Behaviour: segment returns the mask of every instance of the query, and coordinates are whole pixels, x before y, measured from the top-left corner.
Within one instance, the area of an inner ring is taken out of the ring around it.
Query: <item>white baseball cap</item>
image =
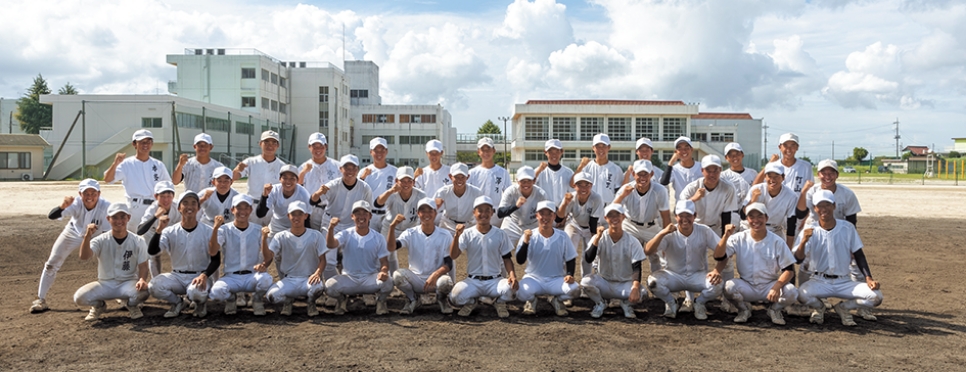
[[[145,139],[149,139],[147,138],[153,139],[153,135],[152,132],[146,129],[142,129],[135,131],[132,137],[132,141],[136,142]]]
[[[127,203],[112,203],[109,207],[107,211],[107,216],[113,216],[119,213],[124,213],[130,215],[129,209]]]
[[[821,160],[818,164],[817,170],[820,171],[826,168],[831,168],[837,172],[838,172],[837,162],[834,160],[830,159]]]
[[[450,168],[449,174],[452,176],[460,175],[460,174],[464,175],[468,175],[469,170],[466,164],[462,163],[454,163]]]
[[[711,166],[716,166],[721,168],[721,158],[716,155],[707,155],[702,158],[701,165],[703,169],[707,168]]]
[[[552,212],[556,212],[556,206],[553,201],[547,200],[546,200],[539,202],[537,205],[536,211],[540,211],[544,209],[548,209],[552,211]]]
[[[211,136],[205,133],[200,133],[194,137],[194,141],[193,144],[197,144],[200,142],[206,142],[210,145],[213,144]]]
[[[535,180],[535,172],[533,168],[529,166],[521,166],[516,172],[516,179],[518,182],[524,180]]]
[[[474,206],[473,204],[474,209],[479,206],[482,205],[486,204],[492,206],[494,206],[492,199],[488,196],[485,195],[477,197],[474,201]]]
[[[160,194],[167,191],[174,193],[175,192],[175,188],[173,184],[169,181],[161,181],[157,183],[156,183],[154,187],[154,194]]]
[[[177,201],[178,206],[179,205],[187,198],[193,198],[200,203],[200,198],[197,193],[191,190],[186,190],[186,191],[182,193],[179,197]]]
[[[78,192],[82,192],[88,189],[93,189],[97,191],[100,191],[99,185],[98,181],[97,181],[93,179],[89,178],[81,181],[78,186]]]
[[[562,149],[562,142],[558,139],[550,139],[545,142],[545,151],[547,151],[552,148]]]
[[[756,202],[748,205],[745,209],[746,214],[750,214],[751,211],[757,211],[765,215],[768,215],[767,210],[766,205],[760,202]]]
[[[796,134],[792,133],[786,133],[782,135],[781,134],[779,141],[779,145],[783,144],[788,141],[792,141],[796,143],[797,144],[799,144],[799,138]]]
[[[312,144],[318,143],[322,145],[327,145],[327,139],[325,135],[319,132],[315,132],[310,135],[307,142],[309,146],[314,145]]]
[[[479,139],[477,143],[477,148],[483,148],[481,147],[486,146],[495,147],[494,142],[491,138],[487,137],[482,137],[484,138]]]
[[[290,164],[286,164],[280,168],[279,174],[280,176],[285,174],[286,173],[291,173],[295,175],[297,177],[299,173],[298,172],[298,168],[295,166]]]
[[[574,177],[574,182],[575,184],[582,181],[585,181],[591,184],[593,184],[594,183],[590,175],[585,172],[578,172]]]
[[[387,140],[381,137],[377,137],[370,140],[369,145],[370,150],[374,150],[375,149],[379,146],[383,146],[384,148],[388,149],[388,145]]]
[[[604,214],[605,216],[611,212],[614,211],[621,213],[619,214],[623,214],[627,211],[626,210],[621,204],[612,203],[607,205],[604,209]]]
[[[647,160],[639,160],[634,163],[633,170],[635,174],[642,172],[646,172],[649,173],[653,171],[653,167],[651,161]]]
[[[236,194],[232,199],[232,204],[231,202],[232,207],[236,207],[240,204],[243,203],[247,203],[250,207],[254,204],[253,200],[249,195],[245,194]]]
[[[270,130],[269,131],[265,131],[261,134],[259,142],[264,141],[268,139],[273,139],[279,142],[280,142],[280,137],[278,133],[274,131]]]
[[[355,202],[354,202],[352,206],[352,212],[354,212],[358,209],[363,209],[366,211],[371,213],[371,209],[372,207],[370,203],[368,201],[364,200],[359,200]]]
[[[306,204],[302,201],[293,201],[288,205],[287,210],[287,214],[290,214],[296,211],[300,211],[304,213],[308,213],[308,208]]]
[[[356,156],[351,154],[347,154],[347,155],[342,156],[340,160],[340,167],[345,166],[345,165],[350,163],[359,166],[359,160]]]
[[[434,151],[436,151],[442,153],[443,151],[443,146],[442,142],[436,139],[435,139],[428,141],[426,144],[425,151],[428,153]]]
[[[414,172],[413,168],[408,166],[404,166],[397,169],[397,171],[395,177],[398,181],[400,179],[407,178],[414,179]]]
[[[653,147],[652,143],[650,139],[645,137],[642,137],[636,141],[636,144],[635,149],[639,149],[641,146],[646,145],[650,148],[653,149]]]
[[[434,199],[430,197],[425,197],[427,198],[420,199],[418,202],[417,206],[417,210],[424,206],[428,206],[435,210],[438,208]]]
[[[233,175],[233,174],[232,170],[226,167],[222,166],[223,167],[219,167],[214,170],[212,175],[212,179],[216,179],[222,176],[227,176],[232,179]]]
[[[592,145],[597,145],[595,144],[601,143],[606,145],[610,145],[610,139],[608,135],[603,133],[599,133],[594,136],[593,139]]]
[[[730,151],[735,150],[740,152],[743,153],[743,150],[740,144],[736,142],[731,142],[725,146],[724,151],[725,155],[728,155]]]
[[[767,163],[764,170],[765,174],[770,173],[775,173],[780,175],[784,175],[784,166],[782,165],[778,162]]]
[[[834,204],[835,202],[834,194],[831,191],[822,189],[824,190],[819,190],[813,194],[813,205],[817,206],[820,202],[825,201]]]
[[[693,147],[692,143],[690,138],[685,136],[679,136],[674,142],[674,147],[676,148],[678,144],[683,142],[688,144],[691,147]]]
[[[683,199],[685,200],[680,200],[676,202],[675,207],[675,214],[688,213],[694,216],[695,212],[695,206],[694,202],[688,199]]]

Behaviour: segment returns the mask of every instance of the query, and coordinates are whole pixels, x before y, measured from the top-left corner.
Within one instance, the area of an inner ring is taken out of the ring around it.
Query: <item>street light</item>
[[[507,139],[507,121],[511,119],[505,116],[503,117],[498,117],[498,120],[502,120],[504,123],[504,168],[509,169],[508,162],[509,161]]]

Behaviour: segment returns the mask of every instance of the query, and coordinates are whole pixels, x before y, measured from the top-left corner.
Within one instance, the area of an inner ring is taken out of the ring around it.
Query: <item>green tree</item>
[[[477,134],[502,134],[502,132],[498,126],[494,124],[491,120],[487,120],[478,130]]]
[[[75,87],[70,84],[70,82],[68,82],[62,87],[58,90],[58,94],[63,95],[76,95],[79,93],[78,92]]]
[[[46,81],[40,73],[34,80],[32,85],[22,99],[18,101],[18,107],[16,116],[21,125],[21,129],[24,133],[33,134],[39,134],[40,128],[47,128],[51,127],[52,121],[52,106],[40,103],[40,96],[51,93]]]
[[[862,160],[868,156],[868,150],[867,150],[862,147],[857,147],[853,149],[853,159],[859,163],[860,165],[862,161]]]
[[[953,159],[962,157],[961,153],[960,153],[957,151],[950,151],[948,155],[948,158]]]

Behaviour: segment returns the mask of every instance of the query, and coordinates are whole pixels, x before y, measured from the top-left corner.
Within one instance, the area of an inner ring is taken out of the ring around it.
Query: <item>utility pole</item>
[[[764,140],[761,157],[762,157],[762,159],[758,161],[760,162],[765,159],[767,159],[766,155],[768,152],[767,143],[768,131],[767,133],[769,126],[765,123],[762,128],[763,128],[764,132],[764,137],[763,135]],[[762,165],[764,164],[759,164]]]
[[[503,137],[504,143],[504,168],[509,169],[508,162],[509,162],[508,147],[508,140],[507,121],[511,119],[505,116],[503,117],[498,117],[498,120],[502,120],[504,123],[504,139]]]
[[[901,137],[899,133],[899,122],[898,117],[895,122],[893,124],[895,125],[895,129],[896,133],[895,132],[896,148],[896,159],[900,159],[899,152],[900,151],[899,144],[899,140]]]
[[[832,150],[831,148],[832,154],[831,159],[834,160],[835,160],[835,156],[834,155],[835,150],[834,139],[832,142]]]

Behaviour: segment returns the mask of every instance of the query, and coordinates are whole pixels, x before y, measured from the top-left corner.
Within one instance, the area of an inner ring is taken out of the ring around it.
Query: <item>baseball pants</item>
[[[570,300],[579,295],[580,285],[576,282],[568,284],[564,281],[564,277],[548,278],[540,278],[526,274],[520,281],[519,288],[516,293],[517,299],[521,301],[529,301],[534,300],[536,296],[543,295],[554,296],[561,300]]]
[[[568,235],[576,250],[581,253],[577,258],[580,265],[580,272],[579,274],[581,278],[589,276],[593,273],[593,263],[588,263],[583,258],[583,251],[589,248],[590,242],[595,232],[590,231],[589,227],[587,228],[582,228],[573,223],[567,223],[563,231]]]
[[[724,293],[727,298],[733,301],[736,306],[742,310],[749,310],[745,303],[754,302],[767,301],[768,292],[777,281],[766,283],[762,285],[754,285],[740,278],[726,281],[724,287]],[[780,299],[771,307],[776,310],[780,310],[787,306],[797,303],[798,299],[798,291],[793,284],[787,283],[781,290]]]
[[[421,276],[414,273],[411,270],[403,268],[396,271],[392,276],[395,287],[404,293],[410,301],[416,301],[416,294],[424,294],[425,285],[430,276],[428,275]],[[436,282],[436,291],[437,297],[441,299],[449,295],[454,286],[454,281],[450,275],[441,275]]]
[[[138,202],[134,202],[131,198],[128,198],[127,204],[129,208],[131,218],[128,223],[127,226],[128,231],[136,232],[143,217],[150,205],[144,205],[139,198]]]
[[[268,289],[266,294],[266,298],[268,302],[276,304],[281,303],[287,300],[292,300],[298,297],[304,296],[308,297],[308,301],[311,302],[320,297],[325,289],[325,282],[321,281],[313,285],[308,283],[308,277],[291,276],[287,276],[271,285]]]
[[[625,233],[628,233],[636,238],[640,242],[642,246],[646,246],[647,242],[652,239],[662,229],[656,224],[649,226],[640,226],[633,222],[629,218],[625,218],[622,227]],[[647,256],[650,265],[650,269],[652,273],[662,269],[665,264],[663,258],[656,254]]]
[[[338,270],[338,249],[329,249],[324,255],[326,262],[326,266],[322,274],[323,282],[335,276],[340,274]],[[330,220],[325,220],[324,225],[320,228],[320,232],[325,236],[327,236],[328,230],[328,223],[332,218],[326,214],[326,216]],[[343,230],[339,230],[340,225],[337,225],[336,229],[336,233]],[[280,262],[277,257],[274,261]]]
[[[633,281],[629,281],[619,282],[606,280],[598,274],[594,274],[581,280],[580,284],[584,291],[590,299],[596,303],[603,302],[603,299],[615,299],[628,300],[632,289]],[[646,290],[641,287],[641,299],[646,298]]]
[[[140,291],[136,290],[136,286],[137,280],[129,280],[125,281],[113,280],[101,280],[89,283],[76,290],[74,296],[74,302],[80,306],[95,306],[104,301],[114,299],[120,299],[125,301],[128,307],[139,305],[148,298],[148,291]]]
[[[211,287],[209,298],[215,301],[227,301],[234,293],[266,293],[273,284],[271,275],[267,273],[256,272],[251,274],[229,274],[217,280]]]
[[[381,281],[378,280],[379,273],[375,273],[358,277],[342,274],[326,280],[327,296],[338,298],[343,295],[376,294],[381,301],[393,291],[393,280]]]
[[[683,290],[696,293],[700,291],[700,296],[694,302],[702,304],[718,297],[722,293],[723,282],[713,286],[705,273],[695,273],[688,275],[684,275],[665,270],[660,270],[651,274],[648,278],[648,286],[656,297],[663,300],[667,303],[673,303],[675,300],[671,292],[678,292]]]
[[[534,230],[538,228],[538,224],[534,224],[531,226],[519,226],[508,218],[507,218],[502,229],[508,237],[513,247],[517,247],[517,245],[525,230]]]
[[[440,218],[439,227],[447,230],[455,235],[455,230],[458,223],[455,221],[448,218]],[[475,218],[474,220],[465,222],[464,225],[464,229],[467,230],[471,227],[475,225]]]
[[[507,279],[496,278],[488,280],[483,280],[468,278],[457,283],[450,294],[450,300],[454,305],[461,306],[471,303],[475,303],[479,297],[486,297],[497,298],[498,304],[512,300],[514,293]]]
[[[79,248],[84,238],[71,231],[66,230],[60,234],[52,247],[50,256],[45,264],[39,283],[38,298],[45,299],[48,291],[53,284],[57,273],[65,261],[73,252]]]
[[[844,305],[845,309],[853,310],[859,307],[873,308],[881,304],[883,297],[881,290],[873,290],[864,282],[856,282],[847,277],[843,277],[835,279],[829,279],[819,276],[813,276],[809,281],[801,285],[798,291],[798,301],[813,309],[824,309],[821,299],[831,297],[838,298],[845,300]]]
[[[208,293],[207,288],[211,287],[211,279],[207,279],[206,289],[202,289],[197,286],[192,284],[192,280],[198,276],[198,274],[186,274],[171,272],[157,275],[149,282],[149,291],[152,296],[158,299],[166,301],[173,304],[181,301],[180,295],[187,295],[189,301],[200,303],[206,302],[208,298]]]

